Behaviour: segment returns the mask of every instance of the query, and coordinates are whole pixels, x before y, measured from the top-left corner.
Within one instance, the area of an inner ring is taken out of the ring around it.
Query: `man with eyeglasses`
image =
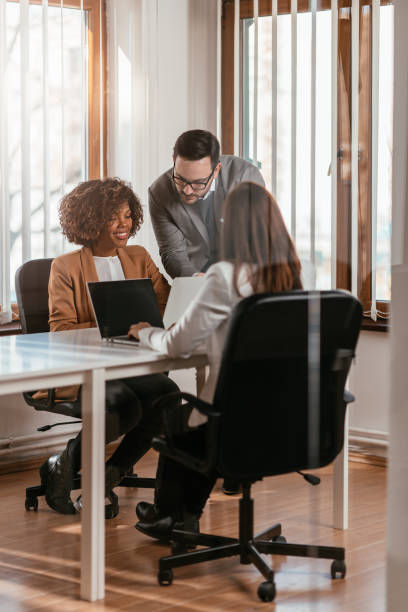
[[[205,273],[210,265],[219,260],[219,247],[222,204],[229,191],[240,182],[251,181],[264,185],[263,179],[258,169],[246,160],[230,155],[220,155],[220,146],[216,137],[208,131],[195,129],[185,132],[177,138],[173,152],[173,168],[161,175],[149,188],[149,209],[164,268],[171,277],[188,276]]]

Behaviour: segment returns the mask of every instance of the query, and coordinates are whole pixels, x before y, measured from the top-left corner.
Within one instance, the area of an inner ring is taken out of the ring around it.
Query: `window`
[[[55,256],[70,248],[60,233],[57,213],[59,198],[81,180],[98,177],[106,173],[106,116],[104,102],[106,76],[105,47],[105,15],[102,0],[22,0],[18,1],[0,0],[1,82],[0,100],[2,128],[0,137],[1,185],[1,223],[0,227],[2,247],[1,284],[1,305],[8,311],[10,303],[15,301],[14,282],[15,270],[27,259]]]
[[[353,117],[352,58],[352,1],[339,0],[337,4],[337,106],[336,214],[333,222],[332,201],[332,32],[331,0],[297,0],[297,12],[291,10],[295,4],[287,0],[258,1],[259,18],[254,20],[254,0],[240,0],[239,69],[241,90],[239,115],[235,116],[228,101],[234,99],[234,1],[226,1],[223,8],[222,144],[224,153],[234,153],[234,127],[239,124],[239,153],[251,161],[256,157],[268,187],[276,196],[301,258],[315,261],[318,288],[340,287],[355,290],[362,301],[367,316],[387,318],[390,295],[391,186],[393,58],[393,7],[390,1],[379,1],[378,72],[379,83],[378,118],[376,123],[372,84],[374,76],[373,8],[371,0],[361,0],[358,12],[358,154],[356,217],[357,223],[356,255],[353,260],[352,231],[352,121]],[[373,132],[378,140],[378,180],[373,182]],[[257,65],[255,58],[255,33],[258,39]],[[376,303],[372,309],[373,290]],[[258,75],[255,89],[255,69]],[[373,188],[377,197],[374,205]]]

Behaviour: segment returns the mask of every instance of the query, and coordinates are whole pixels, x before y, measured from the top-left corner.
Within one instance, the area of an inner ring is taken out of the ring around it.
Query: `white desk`
[[[104,513],[105,401],[105,381],[184,368],[197,367],[197,384],[202,383],[204,366],[208,363],[205,355],[195,355],[187,359],[171,359],[150,350],[135,347],[102,343],[96,329],[0,337],[0,396],[37,389],[76,384],[83,384],[82,397],[83,439],[82,450],[82,479],[83,499],[81,551],[81,598],[93,601],[104,597],[105,564]],[[348,503],[347,486],[347,419],[344,451],[335,460],[333,485],[334,489],[333,516],[334,528],[347,529],[347,507]]]
[[[104,597],[105,564],[104,513],[105,404],[105,381],[184,368],[196,367],[198,371],[197,381],[202,381],[202,371],[207,362],[206,355],[195,355],[187,359],[171,359],[150,350],[136,347],[103,343],[96,328],[52,333],[0,337],[0,395],[73,384],[82,384],[82,416],[83,420],[82,457],[82,484],[83,496],[81,554],[81,598],[93,601]]]

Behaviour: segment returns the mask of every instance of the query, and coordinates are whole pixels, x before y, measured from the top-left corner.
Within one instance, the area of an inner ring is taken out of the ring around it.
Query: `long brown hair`
[[[239,294],[238,280],[239,274],[243,264],[250,264],[249,269],[248,279],[254,292],[281,292],[302,288],[300,277],[301,265],[291,238],[288,233],[279,208],[274,198],[266,189],[259,185],[251,182],[243,182],[236,186],[228,195],[224,203],[223,212],[223,227],[221,239],[221,258],[234,263],[234,286]]]

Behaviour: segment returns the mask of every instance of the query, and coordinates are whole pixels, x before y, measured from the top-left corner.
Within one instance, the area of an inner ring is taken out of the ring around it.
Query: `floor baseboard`
[[[1,461],[0,466],[0,475],[4,474],[15,473],[31,470],[38,470],[43,463],[52,455],[62,451],[65,445],[64,445],[59,448],[54,448],[52,453],[48,452],[40,455],[36,454],[35,456],[25,458],[11,457],[6,461]],[[106,446],[106,460],[110,457],[119,444],[120,440],[113,442]]]
[[[349,450],[349,461],[367,464],[380,467],[387,467],[388,462],[387,457],[370,454],[365,453],[365,452]]]
[[[61,452],[69,438],[76,434],[76,430],[50,435],[38,433],[35,437],[35,444],[33,444],[34,435],[14,439],[9,442],[5,440],[0,441],[0,474],[14,473],[38,469],[50,455]],[[388,435],[386,434],[355,429],[350,429],[349,438],[349,460],[383,467],[387,467],[388,441]],[[119,444],[119,440],[108,445],[106,452],[108,458]]]
[[[369,430],[357,428],[350,428],[349,433],[349,460],[383,467],[387,467],[387,463],[389,440],[389,434],[374,430]]]

